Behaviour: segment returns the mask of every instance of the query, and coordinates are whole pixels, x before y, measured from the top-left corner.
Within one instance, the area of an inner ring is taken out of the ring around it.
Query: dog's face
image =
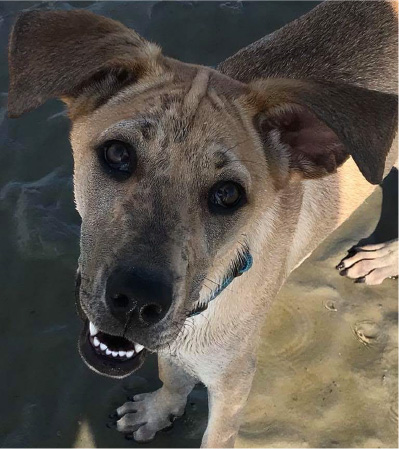
[[[124,90],[109,103],[74,122],[71,135],[75,164],[74,180],[76,205],[82,218],[79,299],[85,315],[103,333],[97,338],[107,344],[105,334],[116,335],[154,350],[169,344],[175,338],[188,316],[206,306],[225,279],[239,274],[247,262],[248,253],[246,227],[258,202],[273,191],[263,175],[267,166],[259,139],[249,123],[240,118],[244,110],[233,99],[243,91],[242,86],[221,76],[221,80],[230,84],[230,99],[220,91],[216,73],[204,68],[188,70],[185,79],[173,83],[167,76],[153,80],[156,85],[147,80],[145,89],[139,83]],[[128,347],[122,340],[113,342],[108,337],[108,342]]]
[[[83,11],[27,12],[18,19],[10,41],[10,73],[9,114],[16,116],[56,95],[67,103],[72,124],[71,139],[75,164],[74,181],[76,205],[82,218],[81,245],[77,285],[77,304],[85,324],[80,340],[80,351],[85,361],[97,372],[116,377],[128,375],[140,366],[145,356],[144,347],[154,351],[166,347],[176,339],[186,320],[204,310],[225,286],[250,267],[254,229],[267,225],[259,219],[266,209],[284,207],[284,194],[278,194],[290,183],[331,174],[351,154],[367,178],[375,183],[381,176],[384,159],[392,141],[397,101],[390,96],[352,87],[291,80],[271,80],[245,85],[208,68],[184,64],[162,56],[159,49],[119,23]],[[366,105],[368,119],[363,127],[356,121]],[[376,149],[375,154],[363,150],[369,145]],[[273,231],[284,239],[283,230]]]

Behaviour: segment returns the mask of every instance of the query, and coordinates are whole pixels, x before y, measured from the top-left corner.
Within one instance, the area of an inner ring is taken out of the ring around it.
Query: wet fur
[[[203,447],[232,447],[255,370],[257,339],[267,311],[289,273],[358,207],[375,188],[364,177],[377,184],[393,165],[398,151],[393,137],[396,131],[397,27],[392,6],[379,2],[334,2],[320,5],[304,17],[237,53],[219,66],[218,70],[182,63],[163,56],[158,48],[116,22],[84,12],[32,12],[19,17],[10,42],[10,77],[9,114],[15,117],[54,96],[62,97],[67,104],[72,122],[71,140],[75,162],[74,183],[77,208],[82,218],[81,257],[82,280],[81,299],[85,313],[100,328],[117,335],[122,332],[120,324],[107,313],[103,295],[106,276],[115,263],[142,260],[150,266],[165,266],[173,273],[176,299],[166,319],[144,336],[129,328],[126,336],[158,351],[162,389],[152,395],[140,397],[141,405],[125,404],[119,411],[118,430],[135,432],[136,440],[149,440],[167,423],[166,415],[183,413],[187,395],[199,379],[209,387],[210,414]],[[332,148],[332,159],[293,157],[279,130],[282,115],[291,119],[297,111],[311,111],[315,129],[332,128],[338,137]],[[108,138],[123,138],[135,143],[141,161],[133,180],[122,184],[111,181],[97,163],[95,145]],[[208,217],[204,203],[207,191],[221,173],[238,176],[249,192],[249,203],[234,216]],[[204,313],[186,320],[187,313],[205,300],[214,285],[219,283],[242,245],[248,245],[254,258],[253,268],[226,288]],[[62,28],[68,39],[61,42],[53,39]],[[148,424],[137,427],[138,417]],[[77,41],[85,43],[76,52]],[[98,41],[106,42],[98,49]]]

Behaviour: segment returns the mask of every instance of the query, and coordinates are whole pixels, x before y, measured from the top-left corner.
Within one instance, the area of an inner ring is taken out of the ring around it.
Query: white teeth
[[[98,348],[108,356],[112,355],[115,359],[117,357],[121,357],[121,358],[125,357],[129,359],[133,357],[135,353],[141,352],[145,347],[138,343],[134,343],[135,350],[125,351],[113,351],[108,348],[106,344],[102,343],[96,336],[99,332],[98,330],[92,322],[89,322],[89,331],[90,335],[93,339],[93,343],[94,347]]]
[[[144,348],[145,347],[137,343],[135,343],[134,346],[135,346],[135,350],[137,353],[141,352]]]
[[[95,327],[93,323],[90,322],[89,327],[90,334],[91,336],[95,336],[98,332],[97,328]]]

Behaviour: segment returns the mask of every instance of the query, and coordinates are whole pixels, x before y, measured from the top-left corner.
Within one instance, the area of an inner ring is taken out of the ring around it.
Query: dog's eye
[[[244,197],[244,191],[242,187],[238,184],[232,181],[225,181],[218,183],[211,189],[210,194],[210,201],[213,206],[219,207],[227,209],[232,209],[237,207],[242,204]]]
[[[129,174],[133,171],[134,159],[134,152],[132,147],[127,143],[115,140],[110,141],[102,145],[103,153],[103,157],[106,164],[111,168],[125,174]]]

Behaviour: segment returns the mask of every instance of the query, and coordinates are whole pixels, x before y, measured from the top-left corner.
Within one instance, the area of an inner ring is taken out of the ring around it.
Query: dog
[[[213,69],[184,63],[162,55],[160,48],[118,22],[84,11],[24,11],[17,19],[10,38],[8,115],[15,118],[56,96],[66,103],[72,124],[70,136],[74,159],[74,190],[77,209],[82,219],[80,253],[76,290],[77,304],[84,326],[79,339],[79,351],[86,364],[97,373],[116,378],[126,377],[141,366],[148,351],[157,352],[162,389],[136,396],[116,410],[117,430],[134,434],[135,441],[148,441],[184,412],[188,394],[200,380],[209,388],[209,418],[202,447],[232,447],[239,428],[241,412],[246,402],[255,370],[258,335],[271,303],[290,273],[371,194],[397,161],[397,8],[393,2],[324,2],[304,16],[242,50]],[[337,267],[346,275],[372,285],[397,274],[397,242],[355,249]]]

